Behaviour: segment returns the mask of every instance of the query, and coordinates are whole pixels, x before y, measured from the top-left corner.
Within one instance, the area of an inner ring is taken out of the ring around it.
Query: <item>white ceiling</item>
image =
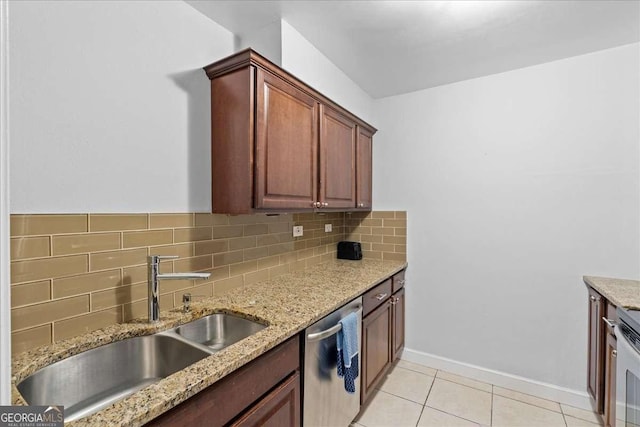
[[[296,29],[354,81],[374,98],[384,97],[524,67],[630,43],[640,41],[640,1],[517,1],[215,1],[187,0],[191,5],[235,34],[245,34],[282,18]]]

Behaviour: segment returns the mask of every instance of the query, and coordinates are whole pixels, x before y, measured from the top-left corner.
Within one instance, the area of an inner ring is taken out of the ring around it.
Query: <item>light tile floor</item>
[[[599,425],[599,419],[594,413],[548,400],[543,399],[420,365],[400,360],[390,371],[367,406],[353,423],[352,427],[465,427],[470,426],[523,427],[595,427]]]

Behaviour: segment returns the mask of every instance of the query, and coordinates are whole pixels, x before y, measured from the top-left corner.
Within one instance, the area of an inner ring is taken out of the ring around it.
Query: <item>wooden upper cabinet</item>
[[[356,208],[370,210],[372,207],[372,142],[373,132],[369,129],[358,126],[356,153],[357,164],[356,169]]]
[[[342,210],[371,209],[371,145],[374,128],[254,51],[247,49],[203,68],[211,81],[212,149],[212,212],[217,213],[237,214],[259,212],[298,212],[316,210]]]
[[[260,209],[310,209],[317,200],[317,158],[318,147],[317,128],[318,104],[315,99],[275,76],[258,68],[257,73],[256,137],[255,154],[255,208]]]
[[[322,204],[322,208],[330,209],[341,208],[354,208],[356,196],[356,179],[355,175],[356,167],[356,123],[333,109],[323,105],[321,111],[320,130],[321,134],[320,143],[320,195],[319,200]]]

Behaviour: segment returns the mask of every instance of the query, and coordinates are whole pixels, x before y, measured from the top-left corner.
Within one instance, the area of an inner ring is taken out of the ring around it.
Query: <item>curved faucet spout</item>
[[[159,280],[175,280],[198,279],[205,279],[210,277],[210,273],[197,273],[193,272],[183,273],[159,273],[160,261],[163,259],[175,259],[179,257],[175,256],[160,256],[154,255],[148,257],[148,303],[149,323],[156,323],[159,319]]]

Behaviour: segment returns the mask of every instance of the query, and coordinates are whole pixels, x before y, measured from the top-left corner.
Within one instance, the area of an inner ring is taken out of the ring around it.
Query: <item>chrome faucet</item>
[[[173,280],[196,279],[205,279],[210,277],[210,273],[195,273],[191,272],[187,273],[159,273],[160,261],[166,259],[177,259],[179,256],[162,256],[154,255],[148,257],[148,314],[149,322],[152,323],[159,321],[159,280]]]

